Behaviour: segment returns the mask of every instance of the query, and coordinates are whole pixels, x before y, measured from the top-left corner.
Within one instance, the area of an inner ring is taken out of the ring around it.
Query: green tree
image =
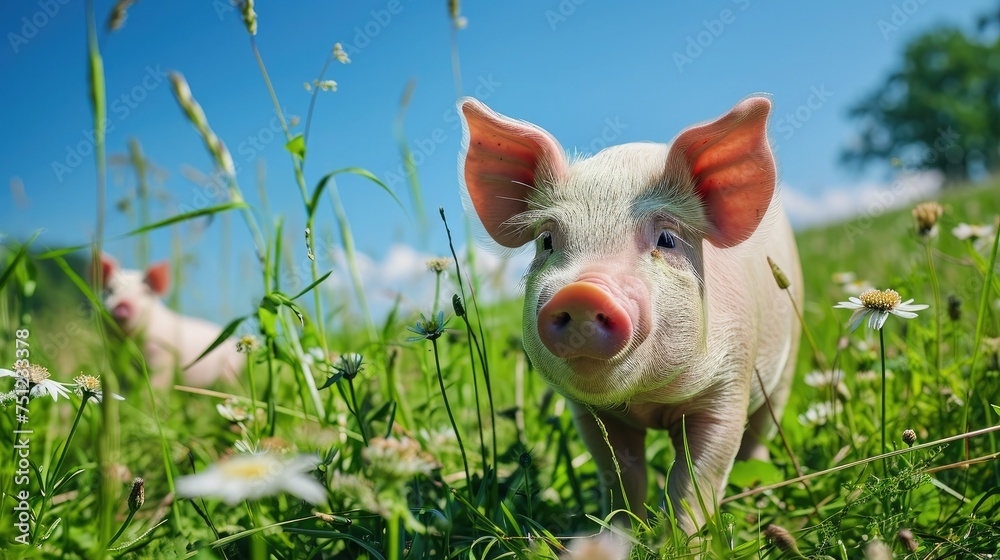
[[[901,68],[891,74],[878,89],[851,108],[849,115],[862,123],[858,142],[843,151],[842,160],[862,167],[874,161],[895,160],[908,167],[941,170],[949,184],[970,180],[984,173],[991,174],[1000,170],[1000,39],[988,36],[992,21],[980,21],[979,35],[967,34],[956,28],[940,28],[916,37],[906,48]]]

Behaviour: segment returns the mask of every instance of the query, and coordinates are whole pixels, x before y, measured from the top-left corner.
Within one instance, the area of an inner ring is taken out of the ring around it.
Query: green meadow
[[[285,127],[294,174],[278,179],[303,202],[300,216],[273,218],[246,203],[229,154],[180,75],[171,82],[179,106],[212,157],[229,197],[224,203],[141,226],[129,235],[139,245],[154,231],[213,216],[250,231],[262,291],[258,304],[221,318],[225,335],[204,345],[240,344],[248,368],[236,383],[200,389],[185,386],[179,371],[172,388],[154,389],[137,341],[125,337],[102,304],[88,267],[102,244],[60,248],[5,236],[0,247],[0,365],[19,370],[44,366],[51,378],[36,372],[31,388],[48,380],[66,384],[70,396],[21,399],[13,378],[1,378],[0,441],[11,442],[0,457],[0,558],[368,558],[560,558],[577,549],[577,558],[892,558],[990,558],[1000,553],[1000,279],[997,259],[1000,182],[950,187],[934,198],[942,210],[932,231],[920,232],[910,203],[889,211],[879,202],[851,220],[800,231],[796,235],[805,281],[804,330],[791,399],[769,444],[772,461],[737,462],[721,507],[696,536],[680,532],[664,504],[664,483],[673,464],[686,459],[663,437],[649,436],[646,454],[651,470],[647,520],[613,525],[598,500],[601,477],[573,427],[566,401],[540,381],[521,347],[521,301],[487,297],[491,284],[471,273],[476,253],[456,254],[466,238],[433,249],[443,258],[427,265],[439,288],[420,315],[405,314],[398,305],[384,317],[368,314],[350,224],[357,219],[339,201],[337,178],[359,176],[389,204],[402,204],[381,178],[360,167],[304,172],[305,138]],[[868,287],[898,292],[902,299],[931,306],[910,319],[890,315],[883,329],[847,328],[851,311],[833,307]],[[331,271],[312,261],[300,286],[290,286],[291,245],[301,246],[302,231],[285,226],[284,219],[338,233],[346,259]],[[92,36],[89,51],[94,119],[104,113],[102,57]],[[350,307],[323,287],[332,271],[350,280]],[[421,187],[409,148],[400,141],[411,192],[418,201]],[[428,227],[457,230],[464,217],[432,213]],[[106,189],[103,140],[98,136],[96,194]],[[960,240],[962,224],[993,226]],[[194,474],[215,473],[192,493]],[[613,537],[599,545],[589,538],[600,533]],[[598,556],[601,545],[619,551]]]

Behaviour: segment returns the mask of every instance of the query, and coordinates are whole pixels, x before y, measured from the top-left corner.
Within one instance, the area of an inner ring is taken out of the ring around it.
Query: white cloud
[[[356,253],[356,260],[364,291],[375,320],[380,321],[386,317],[399,296],[402,313],[422,312],[428,314],[432,309],[435,287],[435,274],[427,269],[427,261],[442,256],[420,251],[408,245],[395,243],[379,261],[363,253]],[[520,253],[508,259],[501,258],[485,250],[476,249],[476,268],[482,287],[482,293],[475,294],[482,304],[520,295],[520,278],[531,260],[530,252]],[[343,302],[355,313],[360,311],[342,250],[336,249],[332,258],[337,265],[334,272],[324,285],[336,301]],[[442,276],[439,307],[450,314],[452,294],[459,293],[452,265]],[[464,260],[460,262],[464,276],[469,269]],[[466,255],[463,248],[458,255]]]
[[[781,187],[782,202],[794,227],[810,226],[845,220],[860,215],[867,214],[873,217],[877,217],[887,210],[908,205],[916,201],[926,199],[938,191],[943,183],[943,177],[938,171],[927,171],[906,174],[890,184],[866,183],[850,187],[831,187],[814,194],[807,194],[786,184]]]

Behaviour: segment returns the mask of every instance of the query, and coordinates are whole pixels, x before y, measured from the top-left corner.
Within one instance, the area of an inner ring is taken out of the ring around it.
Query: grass
[[[2,434],[30,425],[30,459],[22,474],[14,455],[0,457],[2,557],[407,558],[555,557],[566,547],[607,527],[598,506],[600,479],[571,422],[565,401],[540,382],[521,348],[519,301],[480,306],[459,263],[437,263],[440,298],[426,302],[424,316],[351,316],[315,288],[327,277],[313,265],[304,290],[287,287],[285,244],[301,232],[284,232],[280,221],[263,225],[243,201],[237,178],[227,171],[227,151],[177,81],[178,100],[214,159],[232,201],[135,230],[139,245],[149,231],[206,215],[239,211],[253,234],[264,292],[257,308],[238,310],[230,330],[254,334],[258,346],[246,355],[250,370],[234,388],[153,390],[134,342],[121,337],[84,279],[85,258],[68,251],[36,252],[27,243],[3,245],[0,278],[0,364],[15,363],[18,341],[62,383],[80,370],[119,382],[127,400],[82,398],[30,400],[27,423],[18,423],[15,403],[0,418]],[[960,222],[991,223],[1000,212],[1000,182],[942,192],[939,236],[927,242],[916,236],[909,208],[801,232],[797,237],[807,286],[803,320],[817,344],[814,350],[803,340],[792,397],[771,447],[773,461],[736,463],[724,504],[696,539],[679,532],[661,506],[664,481],[677,455],[663,436],[648,438],[651,519],[618,531],[636,558],[708,556],[730,558],[859,558],[878,539],[904,558],[986,557],[1000,548],[1000,470],[997,466],[1000,389],[997,349],[1000,279],[988,245],[957,240],[949,231]],[[178,477],[204,471],[231,454],[251,451],[284,459],[311,453],[318,465],[308,474],[326,493],[315,505],[276,488],[295,476],[261,482],[263,496],[230,504],[215,497],[180,498],[172,492]],[[912,321],[891,317],[880,337],[866,327],[846,333],[847,311],[832,308],[848,295],[832,274],[843,271],[933,306]],[[321,174],[313,190],[307,188],[305,137],[285,129],[309,229],[329,219],[318,213],[325,196],[348,255],[353,245],[348,213],[339,203],[334,176],[353,173],[388,191],[375,175],[354,167]],[[18,542],[17,515],[28,516],[30,546]],[[828,383],[816,383],[817,360],[838,372]],[[144,503],[139,504],[132,476],[143,477]],[[266,78],[262,54],[251,41],[251,51]],[[907,428],[915,434],[913,448],[901,441]],[[356,297],[364,299],[364,285],[355,277]],[[29,492],[23,508],[14,487]],[[228,420],[216,410],[228,402]]]

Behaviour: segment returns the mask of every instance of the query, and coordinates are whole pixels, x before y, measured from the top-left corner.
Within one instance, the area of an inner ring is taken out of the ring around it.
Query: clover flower
[[[439,466],[435,460],[428,453],[424,452],[415,440],[405,437],[399,439],[376,437],[362,450],[362,454],[370,469],[373,477],[388,480],[408,480],[419,474],[429,475],[433,469]]]
[[[868,325],[871,329],[881,330],[890,314],[908,319],[917,317],[916,312],[930,307],[925,304],[912,304],[913,298],[903,302],[900,295],[894,290],[889,289],[882,291],[874,289],[870,289],[863,292],[857,297],[850,297],[848,302],[839,302],[835,307],[855,310],[849,321],[852,332],[859,326],[866,316],[869,316]]]

